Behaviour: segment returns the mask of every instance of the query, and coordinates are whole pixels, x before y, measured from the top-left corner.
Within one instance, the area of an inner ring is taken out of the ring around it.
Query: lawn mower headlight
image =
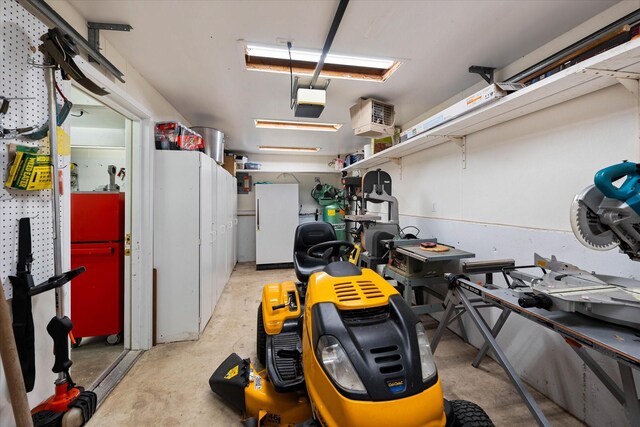
[[[430,348],[429,342],[427,336],[426,331],[421,323],[416,323],[416,332],[417,336],[420,355],[421,362],[422,376],[423,381],[426,381],[432,377],[436,372],[436,368]]]
[[[350,360],[343,348],[335,337],[329,335],[325,335],[319,338],[316,354],[324,369],[328,376],[343,389],[350,392],[361,393],[367,392],[365,388]]]

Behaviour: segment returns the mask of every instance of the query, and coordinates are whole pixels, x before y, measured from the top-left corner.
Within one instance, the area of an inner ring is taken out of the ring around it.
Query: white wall
[[[93,191],[100,190],[109,183],[109,177],[107,169],[108,165],[115,165],[117,171],[126,166],[125,149],[123,148],[108,149],[100,148],[84,148],[72,147],[71,154],[71,161],[77,164],[79,191]],[[116,176],[116,184],[120,186],[120,192],[126,192],[128,188],[128,173],[126,170],[124,180]]]
[[[126,132],[125,128],[82,127],[77,127],[72,122],[70,132],[71,142],[72,146],[81,146],[85,147],[89,146],[102,147],[116,147],[124,149],[125,148]],[[130,127],[126,130],[130,131]]]
[[[574,195],[593,182],[593,174],[602,167],[625,160],[639,161],[637,99],[619,84],[512,121],[467,136],[466,169],[462,165],[461,149],[452,142],[403,158],[399,166],[390,162],[380,166],[393,177],[394,194],[399,201],[402,226],[416,225],[422,229],[421,237],[435,237],[442,241],[476,253],[477,259],[513,258],[520,264],[530,264],[536,251],[545,256],[556,255],[561,259],[597,272],[638,278],[640,267],[618,252],[600,253],[583,248],[574,238],[569,225],[569,207]],[[591,426],[627,425],[623,409],[558,336],[513,315],[498,340],[524,379]],[[620,4],[585,25],[518,62],[518,68],[511,66],[502,74],[506,77],[627,13],[639,5],[636,1]],[[592,352],[614,378],[619,379],[616,365],[606,358]],[[437,108],[406,124],[405,128],[432,114]],[[472,334],[472,343],[478,347],[482,342],[477,334]],[[494,311],[486,316],[492,321],[498,317]],[[461,98],[457,96],[443,104],[448,105]],[[484,85],[480,84],[465,92],[473,92]],[[475,329],[468,322],[468,330]]]

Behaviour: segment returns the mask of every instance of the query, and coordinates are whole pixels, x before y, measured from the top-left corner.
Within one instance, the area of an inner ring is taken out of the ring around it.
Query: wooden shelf
[[[632,40],[570,67],[518,91],[508,95],[491,104],[468,113],[374,155],[366,159],[345,167],[342,171],[373,168],[391,160],[395,160],[409,155],[465,136],[593,92],[615,84],[619,81],[640,80],[640,40]]]

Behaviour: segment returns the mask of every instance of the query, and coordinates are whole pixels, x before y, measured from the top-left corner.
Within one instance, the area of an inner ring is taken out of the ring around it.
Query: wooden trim
[[[350,66],[325,63],[321,72],[321,76],[325,77],[344,78],[382,82],[389,78],[397,69],[402,63],[397,61],[388,69],[381,69],[366,67]],[[315,69],[316,63],[304,61],[291,61],[291,70],[288,60],[258,57],[245,55],[245,63],[248,70],[275,72],[280,73],[288,73],[292,72],[298,75],[305,75],[312,76]]]

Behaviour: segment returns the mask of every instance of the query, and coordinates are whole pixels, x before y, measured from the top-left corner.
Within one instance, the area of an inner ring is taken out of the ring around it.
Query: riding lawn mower
[[[258,370],[252,362],[233,353],[216,369],[209,381],[211,389],[230,405],[242,413],[245,426],[338,426],[342,427],[373,426],[494,426],[487,415],[478,405],[465,401],[445,400],[425,329],[419,319],[395,288],[374,271],[342,260],[355,248],[352,243],[336,240],[334,229],[327,222],[301,224],[296,230],[294,248],[294,265],[299,284],[294,281],[265,285],[257,314],[257,359],[266,369]]]

